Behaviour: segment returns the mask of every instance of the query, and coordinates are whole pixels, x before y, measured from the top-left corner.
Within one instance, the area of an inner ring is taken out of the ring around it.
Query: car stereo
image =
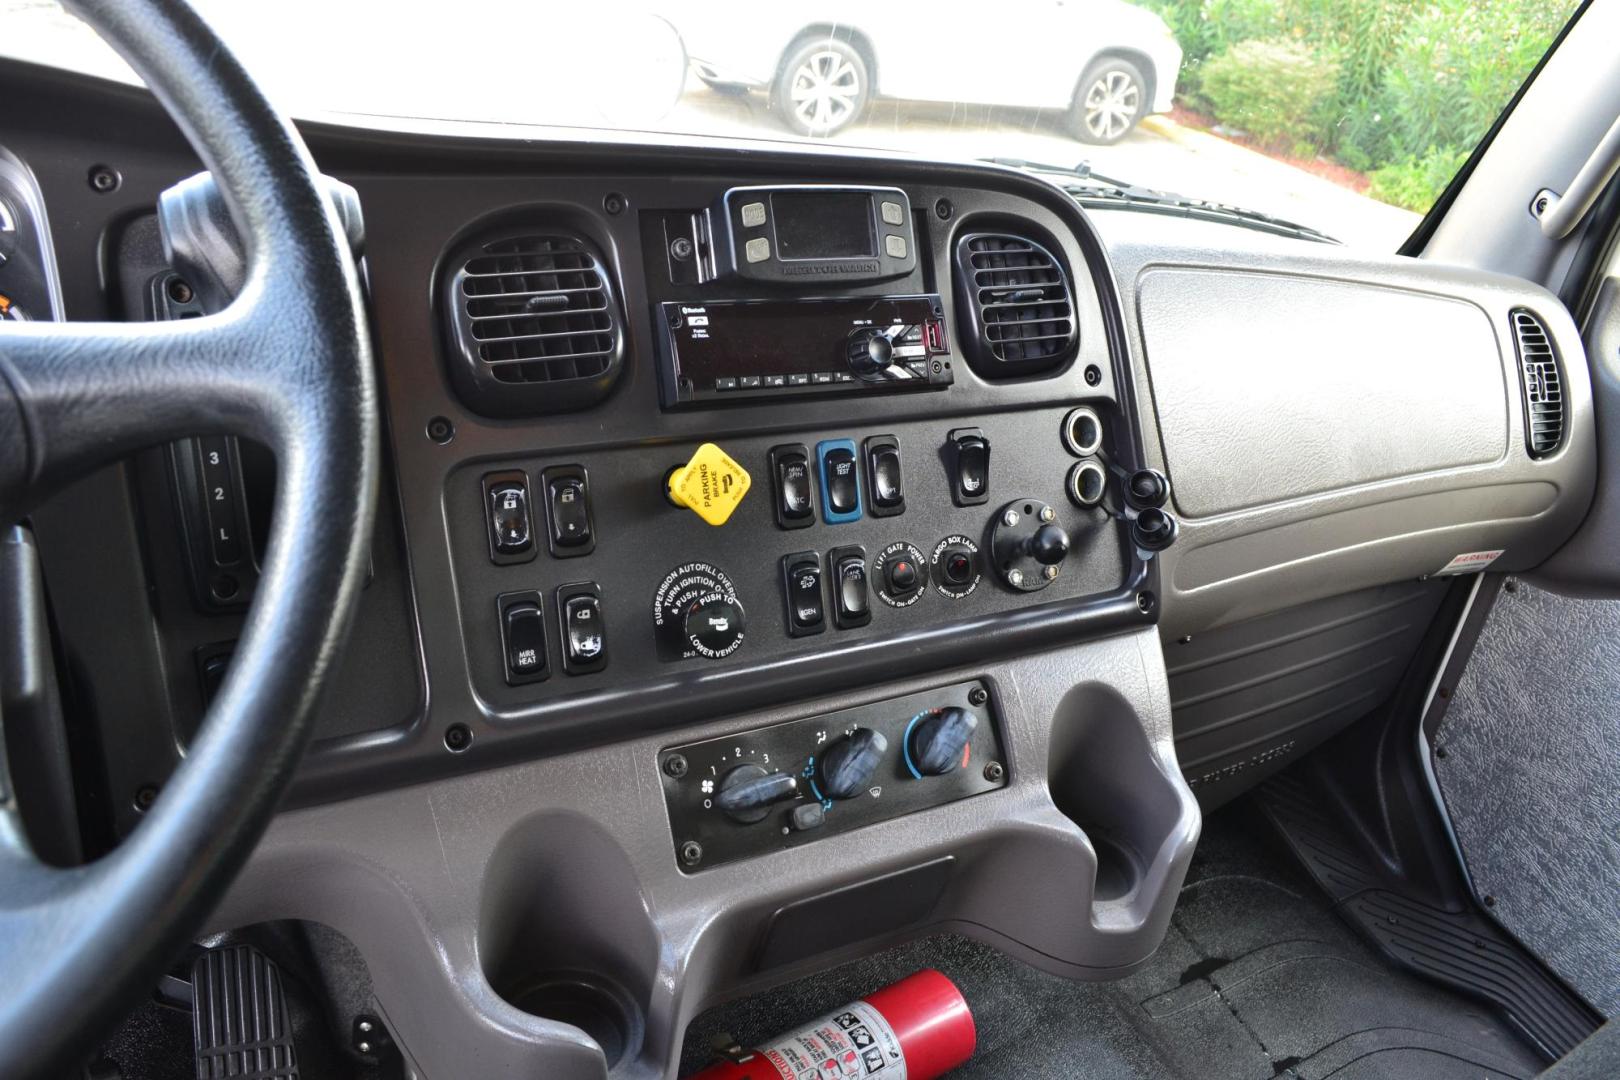
[[[767,397],[915,390],[948,387],[954,379],[940,296],[914,295],[807,299],[663,302],[658,322],[660,391],[663,408],[755,401]]]

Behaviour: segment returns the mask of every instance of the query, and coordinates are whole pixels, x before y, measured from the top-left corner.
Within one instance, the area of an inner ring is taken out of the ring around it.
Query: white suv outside
[[[828,136],[857,121],[873,97],[1067,110],[1074,135],[1087,143],[1119,142],[1147,113],[1170,110],[1183,52],[1162,18],[1122,0],[928,0],[819,0],[812,4],[667,0],[655,9],[677,29],[697,77],[721,92],[767,92],[774,112],[797,134]]]

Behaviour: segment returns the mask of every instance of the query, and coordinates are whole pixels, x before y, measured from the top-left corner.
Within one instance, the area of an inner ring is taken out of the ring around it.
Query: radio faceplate
[[[942,303],[937,295],[784,300],[667,302],[660,305],[658,317],[661,402],[665,408],[745,402],[788,396],[913,390],[949,387],[954,377]]]

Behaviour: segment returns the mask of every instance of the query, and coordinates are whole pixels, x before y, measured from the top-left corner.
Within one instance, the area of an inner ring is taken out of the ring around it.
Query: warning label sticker
[[[906,1080],[906,1065],[897,1036],[884,1017],[864,1001],[857,1001],[838,1013],[814,1022],[781,1037],[759,1051],[784,1080]]]
[[[1436,576],[1470,573],[1482,571],[1488,567],[1504,554],[1504,549],[1481,551],[1458,554],[1442,568],[1436,572]]]

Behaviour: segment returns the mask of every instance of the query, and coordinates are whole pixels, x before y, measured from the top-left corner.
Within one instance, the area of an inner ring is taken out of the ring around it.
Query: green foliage
[[[1332,95],[1337,83],[1337,64],[1322,59],[1305,46],[1289,41],[1243,41],[1206,63],[1201,76],[1201,91],[1222,121],[1240,127],[1268,145],[1286,141],[1289,146],[1307,141],[1316,130],[1318,108]]]
[[[1421,191],[1436,189],[1433,174],[1479,141],[1572,12],[1575,0],[1138,0],[1164,17],[1185,51],[1179,86],[1184,102],[1259,135],[1262,129],[1239,118],[1263,114],[1267,105],[1235,99],[1229,59],[1248,42],[1289,40],[1310,51],[1319,65],[1333,73],[1333,88],[1308,112],[1308,131],[1297,126],[1297,107],[1282,131],[1293,143],[1313,146],[1354,169],[1384,173],[1384,181],[1372,187],[1377,197],[1416,207]],[[1237,83],[1271,102],[1276,97],[1249,78]],[[1216,71],[1217,93],[1210,89],[1210,71]]]
[[[1435,146],[1472,146],[1481,138],[1550,43],[1566,13],[1562,4],[1516,0],[1435,0],[1414,17],[1397,43],[1373,107],[1379,122],[1364,134],[1359,148],[1373,161],[1396,162],[1423,157]]]
[[[1370,175],[1369,195],[1384,202],[1419,212],[1427,212],[1469,156],[1471,150],[1437,146],[1428,150],[1421,158],[1411,157],[1375,170]]]

